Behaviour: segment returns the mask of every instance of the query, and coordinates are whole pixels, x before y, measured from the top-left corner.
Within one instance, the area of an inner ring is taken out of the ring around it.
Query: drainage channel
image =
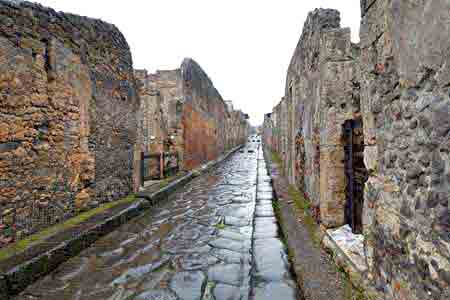
[[[252,261],[251,284],[250,299],[255,300],[284,299],[282,300],[298,299],[298,290],[294,275],[290,272],[291,268],[286,248],[281,239],[277,221],[273,207],[273,191],[271,181],[263,155],[261,148],[259,146],[257,157],[257,179],[256,198],[253,225],[252,248]]]

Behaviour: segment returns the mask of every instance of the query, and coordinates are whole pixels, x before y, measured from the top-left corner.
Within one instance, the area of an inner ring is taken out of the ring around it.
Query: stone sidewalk
[[[266,151],[265,156],[272,180],[274,192],[278,201],[278,218],[289,249],[289,255],[292,262],[294,271],[296,274],[298,284],[303,293],[305,300],[361,300],[366,299],[360,292],[354,289],[344,274],[330,259],[329,255],[320,247],[320,234],[319,225],[311,223],[311,218],[298,208],[290,190],[288,182],[281,172],[278,164],[269,157],[270,153]]]

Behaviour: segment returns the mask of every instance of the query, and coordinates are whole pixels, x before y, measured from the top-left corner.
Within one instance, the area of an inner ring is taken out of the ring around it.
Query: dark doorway
[[[364,188],[365,182],[367,181],[368,175],[364,162],[364,145],[363,124],[361,119],[355,120],[346,120],[343,126],[343,137],[345,157],[344,166],[346,181],[346,194],[345,217],[346,223],[349,224],[352,229],[353,233],[362,233],[362,216],[363,210]]]

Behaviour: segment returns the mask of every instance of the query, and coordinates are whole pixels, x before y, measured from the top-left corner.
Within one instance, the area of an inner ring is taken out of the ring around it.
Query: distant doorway
[[[346,120],[343,126],[343,134],[344,150],[345,154],[344,159],[344,166],[346,182],[346,193],[345,216],[346,223],[349,224],[352,229],[353,233],[358,234],[362,233],[362,221],[364,198],[364,185],[368,178],[368,174],[364,162],[364,146],[363,123],[361,119],[355,120]]]

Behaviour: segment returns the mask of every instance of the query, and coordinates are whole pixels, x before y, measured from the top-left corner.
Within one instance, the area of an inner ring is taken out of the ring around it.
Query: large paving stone
[[[164,256],[162,259],[154,263],[149,264],[129,269],[120,276],[114,280],[111,284],[112,286],[123,285],[124,285],[131,281],[138,280],[142,278],[147,274],[151,272],[156,269],[158,269],[163,266],[163,265],[169,261],[169,256]]]
[[[218,249],[226,249],[242,253],[248,253],[250,249],[251,245],[251,241],[239,241],[228,239],[222,238],[218,238],[210,242],[210,246],[211,246]]]
[[[278,224],[276,219],[275,217],[269,218],[271,217],[262,217],[260,218],[258,217],[254,219],[254,223],[256,227],[261,226],[270,225],[268,226],[273,226]]]
[[[258,183],[270,183],[271,181],[271,177],[268,175],[260,174],[257,179],[258,181]]]
[[[264,182],[258,182],[258,186],[257,187],[258,189],[263,188],[272,188],[272,184],[270,182],[266,182],[262,181]],[[261,178],[262,179],[265,177],[258,177],[259,180]]]
[[[209,254],[203,253],[189,253],[180,258],[180,265],[182,269],[190,271],[203,269],[207,267],[215,264],[219,262],[218,258]]]
[[[217,284],[214,288],[213,294],[215,300],[241,300],[240,291],[238,287],[230,285],[224,284]]]
[[[236,197],[235,196],[232,200],[233,203],[249,203],[253,202],[253,201],[252,197],[240,196]]]
[[[225,225],[241,227],[250,225],[252,220],[251,221],[251,217],[235,218],[237,217],[229,216],[225,216],[224,221]]]
[[[256,204],[259,205],[271,205],[272,207],[273,201],[274,200],[263,199],[259,199],[259,197],[256,201]]]
[[[271,223],[272,219],[270,218],[256,218],[255,221],[254,236],[255,234],[264,233],[277,233],[278,231],[278,226],[276,223],[272,222]],[[268,221],[266,222],[260,222],[256,223],[257,220],[261,220],[259,219],[268,219]]]
[[[274,230],[270,231],[259,231],[254,233],[253,238],[253,239],[257,240],[258,239],[264,239],[275,238],[279,237],[278,231]]]
[[[178,299],[176,295],[172,292],[167,290],[153,290],[151,291],[147,291],[136,296],[135,300],[176,300]]]
[[[255,211],[255,217],[274,217],[274,211],[272,206],[264,205],[257,205]]]
[[[254,253],[255,271],[254,275],[260,280],[269,281],[278,281],[286,277],[286,275],[289,276],[288,266],[288,262],[284,246],[279,239],[259,239],[254,241]]]
[[[226,249],[220,249],[214,248],[211,252],[211,254],[224,262],[230,264],[250,264],[252,260],[251,254],[238,252]]]
[[[176,273],[173,277],[170,283],[170,287],[177,295],[180,299],[185,300],[200,300],[202,296],[202,292],[204,287],[206,283],[206,277],[203,272],[199,271],[190,271],[188,272],[184,272]]]
[[[239,241],[249,240],[247,239],[251,238],[247,235],[239,232],[228,230],[219,230],[217,234],[218,237],[226,238],[227,239],[231,239]]]
[[[208,274],[209,281],[213,281],[218,283],[222,283],[230,285],[239,286],[241,282],[243,275],[241,271],[242,265],[240,264],[228,264],[224,265],[217,265],[210,268],[209,267]]]
[[[271,185],[258,185],[257,192],[258,193],[272,193],[273,191],[273,189]]]
[[[229,216],[239,218],[251,218],[251,217],[253,213],[253,205],[237,204],[231,204],[233,205],[228,205],[219,210],[218,214],[222,215],[223,216]]]
[[[257,195],[257,199],[260,200],[272,200],[273,198],[273,193],[271,192],[258,192]]]
[[[283,282],[272,282],[256,287],[253,300],[293,300],[297,299],[297,290],[293,287]]]

